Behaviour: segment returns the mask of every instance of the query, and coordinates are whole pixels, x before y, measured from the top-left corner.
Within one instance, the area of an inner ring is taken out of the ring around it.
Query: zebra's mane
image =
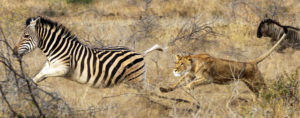
[[[33,21],[38,18],[40,19],[38,20],[37,24],[41,23],[39,24],[44,24],[49,25],[55,27],[64,29],[65,34],[66,33],[69,33],[76,37],[76,35],[75,35],[67,28],[63,25],[59,23],[43,17],[39,16],[35,17],[31,17],[26,20],[26,26],[27,26]]]
[[[26,26],[27,26],[33,21],[38,18],[40,18],[38,22],[39,23],[51,25],[56,26],[62,25],[58,23],[49,19],[39,16],[36,17],[31,17],[26,20]]]
[[[66,33],[68,33],[72,35],[73,39],[73,40],[77,40],[75,41],[80,43],[78,40],[77,36],[74,34],[67,28],[63,25],[59,23],[43,17],[42,16],[38,16],[36,17],[31,17],[26,20],[26,26],[27,26],[33,21],[38,18],[40,19],[38,20],[37,24],[42,24],[48,25],[52,27],[60,28],[64,30],[64,33],[68,34]],[[36,26],[37,27],[39,25],[36,25]]]

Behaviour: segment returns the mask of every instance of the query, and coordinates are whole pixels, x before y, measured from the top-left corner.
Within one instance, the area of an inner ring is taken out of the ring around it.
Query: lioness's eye
[[[26,34],[25,33],[24,38],[29,38],[29,36],[30,35]]]

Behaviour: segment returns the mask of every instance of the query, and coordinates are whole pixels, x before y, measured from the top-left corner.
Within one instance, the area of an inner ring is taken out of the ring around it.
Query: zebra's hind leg
[[[146,75],[144,71],[139,77],[131,81],[127,82],[127,84],[129,88],[133,88],[141,92],[141,91],[148,90],[149,86],[149,85],[145,77]]]
[[[45,65],[41,71],[33,78],[33,80],[35,83],[39,82],[43,80],[47,77],[52,77],[63,76],[69,72],[69,70],[68,66],[64,65],[65,64],[58,63],[50,64],[50,63],[48,60],[45,64]]]
[[[126,82],[128,86],[127,87],[135,89],[139,92],[141,93],[145,93],[145,91],[148,91],[150,86],[149,85],[149,84],[146,78],[145,79],[146,75],[146,72],[143,72],[140,76],[132,81]]]
[[[148,80],[147,79],[147,70],[144,66],[144,71],[141,77],[141,81],[140,84],[142,85],[140,85],[142,89],[147,91],[148,90],[152,90],[156,88],[157,87],[152,86],[154,85],[149,84]]]
[[[149,83],[148,83],[146,74],[147,72],[146,67],[144,67],[144,72],[142,76],[142,80],[144,85],[144,89],[146,89],[146,91],[149,87]]]

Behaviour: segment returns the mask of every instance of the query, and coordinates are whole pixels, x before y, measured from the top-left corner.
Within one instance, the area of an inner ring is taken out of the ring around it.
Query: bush
[[[294,73],[284,73],[284,75],[280,77],[276,78],[276,80],[271,83],[266,91],[262,93],[262,101],[260,105],[265,113],[263,113],[267,116],[269,115],[272,117],[279,117],[288,116],[290,117],[297,116],[299,113],[297,109],[299,109],[299,77],[300,77],[298,72],[299,72],[300,67],[298,67],[295,71]]]
[[[298,97],[299,97],[298,93],[299,83],[299,78],[298,71],[300,68],[299,66],[295,71],[295,72],[290,74],[286,73],[285,72],[284,76],[280,77],[272,83],[269,87],[268,91],[262,95],[264,100],[268,103],[270,104],[272,102],[276,103],[276,101],[281,100],[285,101],[285,103],[290,103],[288,104],[292,105],[299,101]]]

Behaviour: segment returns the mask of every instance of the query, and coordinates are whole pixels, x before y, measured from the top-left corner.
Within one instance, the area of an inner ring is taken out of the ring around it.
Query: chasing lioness
[[[172,86],[167,88],[160,87],[160,92],[167,92],[172,91],[177,88],[181,86],[178,85],[185,80],[190,78],[191,82],[185,84],[185,88],[189,89],[193,89],[195,87],[200,85],[204,85],[212,83],[221,84],[226,84],[238,79],[239,79],[245,83],[251,91],[255,93],[258,98],[259,94],[259,91],[265,87],[265,83],[260,71],[259,70],[257,64],[265,59],[280,43],[286,36],[285,33],[281,38],[268,52],[261,56],[253,60],[245,62],[234,61],[230,60],[215,58],[207,54],[203,54],[186,56],[176,56],[176,63],[174,71],[173,71],[175,76],[181,76],[180,80]]]

